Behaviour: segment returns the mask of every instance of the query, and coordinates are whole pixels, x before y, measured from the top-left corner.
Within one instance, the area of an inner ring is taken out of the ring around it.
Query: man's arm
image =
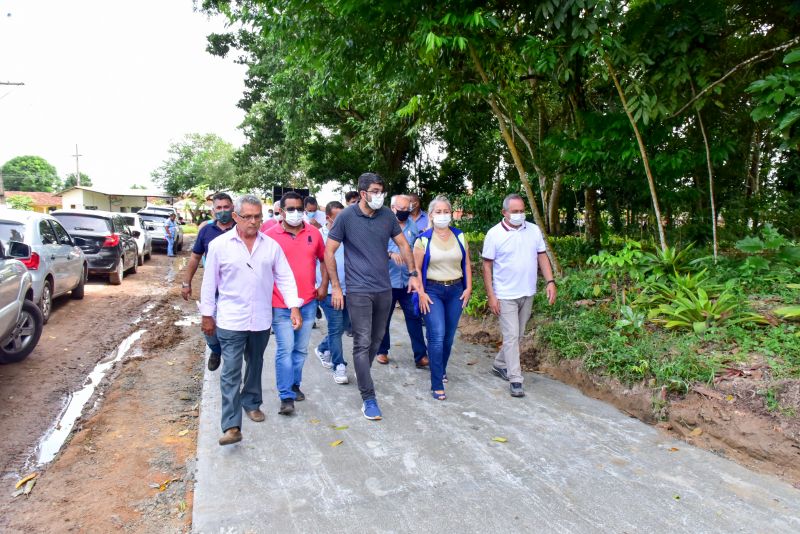
[[[499,306],[499,302],[493,290],[493,260],[483,258],[483,277],[485,289],[487,296],[489,309],[496,315],[499,315],[500,310]]]
[[[216,251],[216,247],[210,247],[207,254],[201,289],[200,312],[202,317],[201,324],[202,331],[207,335],[213,335],[215,330],[216,298],[219,282],[218,272],[219,268]]]
[[[337,270],[337,264],[335,254],[341,244],[340,242],[334,239],[329,234],[326,245],[324,257],[327,274],[332,288],[331,297],[331,302],[334,309],[339,310],[343,309],[344,303],[343,295]]]
[[[555,285],[551,264],[549,258],[545,252],[538,252],[538,265],[546,281],[546,292],[549,304],[553,305],[556,299],[557,294],[556,283]]]
[[[181,293],[184,300],[188,300],[192,290],[191,285],[194,276],[198,268],[202,258],[202,255],[192,252],[190,259],[187,265],[186,277],[183,283],[189,287],[182,287]]]
[[[403,233],[401,232],[392,238],[400,250],[400,253],[403,260],[409,271],[409,272],[416,271],[414,257],[410,247]],[[418,275],[414,277],[409,277],[409,292],[414,291],[419,292],[422,286]]]

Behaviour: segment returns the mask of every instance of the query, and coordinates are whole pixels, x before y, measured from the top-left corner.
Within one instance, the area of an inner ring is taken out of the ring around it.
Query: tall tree
[[[1,168],[5,189],[13,191],[36,191],[51,192],[60,189],[61,182],[54,166],[39,156],[20,156],[7,161]]]
[[[215,134],[198,134],[194,133],[185,135],[183,140],[171,144],[168,151],[170,156],[152,174],[154,181],[164,187],[165,191],[172,195],[179,196],[187,194],[199,185],[215,191],[229,189],[235,180],[234,150],[232,146]]]
[[[85,173],[81,172],[80,175],[80,180],[77,181],[75,173],[69,173],[64,180],[63,187],[64,189],[78,185],[88,187],[93,185],[91,179]]]

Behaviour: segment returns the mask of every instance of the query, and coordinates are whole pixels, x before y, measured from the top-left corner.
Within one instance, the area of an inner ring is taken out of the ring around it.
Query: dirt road
[[[184,268],[189,255],[186,250],[173,260],[158,252],[134,274],[127,275],[121,286],[110,286],[100,277],[89,280],[84,300],[59,299],[34,353],[24,362],[0,367],[0,418],[4,439],[0,441],[0,485],[0,531],[57,532],[107,532],[120,529],[139,532],[179,532],[189,529],[192,484],[184,481],[188,461],[194,457],[195,423],[202,370],[202,343],[196,332],[196,304],[181,300],[177,273]],[[59,420],[68,401],[83,386],[98,363],[113,358],[121,341],[132,342],[119,362],[113,364],[94,390],[69,437],[52,462],[42,464],[41,439],[69,422]],[[18,479],[36,471],[36,484],[29,495],[11,497]]]

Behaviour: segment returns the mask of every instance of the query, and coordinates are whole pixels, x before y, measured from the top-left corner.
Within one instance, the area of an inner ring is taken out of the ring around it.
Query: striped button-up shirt
[[[289,263],[279,245],[272,239],[259,232],[250,252],[235,228],[210,242],[207,254],[201,291],[200,311],[203,316],[216,316],[216,323],[220,328],[237,331],[262,331],[271,328],[273,283],[278,286],[287,303],[294,303],[292,307],[300,305],[295,281]]]

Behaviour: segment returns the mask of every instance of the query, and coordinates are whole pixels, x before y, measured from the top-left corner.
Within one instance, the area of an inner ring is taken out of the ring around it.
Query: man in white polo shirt
[[[550,262],[547,255],[543,235],[536,225],[525,221],[525,203],[518,194],[510,194],[503,201],[503,219],[486,233],[483,249],[483,273],[489,308],[498,316],[503,340],[502,346],[495,359],[492,372],[510,383],[510,394],[514,397],[524,397],[522,370],[521,372],[519,342],[531,313],[533,297],[537,289],[537,265],[541,270],[546,281],[547,298],[551,306],[555,301],[557,292]]]

